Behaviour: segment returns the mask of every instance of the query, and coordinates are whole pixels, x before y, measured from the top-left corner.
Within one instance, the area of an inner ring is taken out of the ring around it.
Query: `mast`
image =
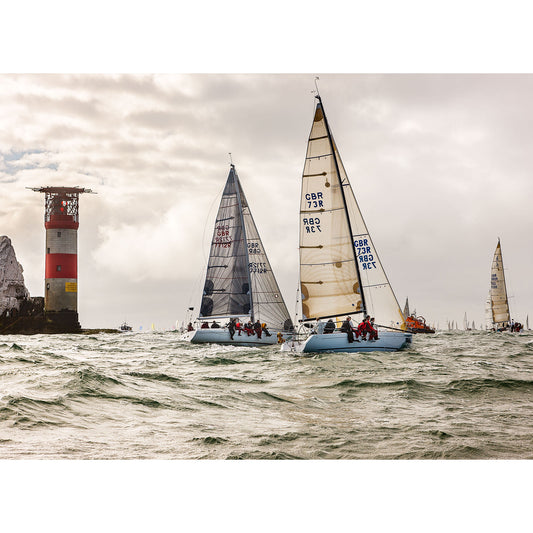
[[[250,264],[249,256],[248,243],[245,226],[243,213],[243,209],[241,197],[240,192],[240,182],[237,174],[235,169],[235,165],[231,161],[230,165],[233,172],[234,179],[237,199],[239,207],[239,213],[241,221],[243,235],[243,239],[246,255],[247,273],[249,292],[250,315],[253,322],[254,316],[254,311],[252,293],[252,287],[249,264]],[[231,159],[231,153],[230,156]]]
[[[346,201],[343,182],[341,182],[340,190],[342,198],[348,227],[350,236],[351,247],[353,254],[356,270],[358,280],[360,289],[362,305],[362,310],[363,316],[366,315],[366,304],[362,281],[359,268],[358,261],[353,239],[353,232],[349,215],[348,214],[348,207]],[[317,90],[318,94],[314,97],[318,99],[324,118],[324,122],[326,129],[334,163],[337,174],[340,181],[341,175],[335,151],[332,140],[332,137],[327,118],[321,98]]]

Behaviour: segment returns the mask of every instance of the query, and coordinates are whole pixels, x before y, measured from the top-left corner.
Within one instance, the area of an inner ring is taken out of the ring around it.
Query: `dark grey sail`
[[[276,331],[292,330],[292,322],[273,273],[236,172],[232,164],[222,196],[215,223],[200,313],[200,318],[219,317],[238,317],[242,319],[246,317],[266,323],[268,327]]]

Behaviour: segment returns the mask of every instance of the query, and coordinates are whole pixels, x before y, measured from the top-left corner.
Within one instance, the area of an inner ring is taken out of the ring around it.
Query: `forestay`
[[[246,316],[267,324],[268,328],[277,331],[292,329],[292,322],[270,265],[235,169],[232,164],[222,196],[215,223],[200,313],[200,318],[236,316],[242,318]]]

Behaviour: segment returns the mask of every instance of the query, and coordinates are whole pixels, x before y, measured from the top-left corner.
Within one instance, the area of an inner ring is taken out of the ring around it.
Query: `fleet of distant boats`
[[[198,317],[190,320],[182,338],[191,342],[256,346],[280,344],[282,351],[297,353],[393,351],[409,347],[413,334],[435,333],[435,328],[427,324],[425,318],[409,310],[408,298],[402,312],[378,255],[358,205],[331,131],[320,95],[317,88],[315,111],[308,141],[301,188],[299,242],[300,274],[299,304],[302,318],[295,325],[291,319],[267,256],[234,164],[231,164],[216,216]],[[523,326],[510,318],[500,242],[499,238],[491,268],[491,282],[486,308],[486,329],[493,331],[519,331]],[[463,330],[476,330],[474,322],[469,323],[465,313]],[[456,322],[448,322],[448,330],[458,329]],[[125,321],[119,330],[132,331]]]

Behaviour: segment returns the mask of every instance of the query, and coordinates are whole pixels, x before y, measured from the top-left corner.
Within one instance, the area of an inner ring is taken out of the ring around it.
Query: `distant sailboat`
[[[405,306],[404,307],[403,314],[405,318],[409,316],[410,316],[410,314],[408,298],[406,298]]]
[[[473,319],[472,324],[471,330],[472,328],[472,330],[476,330],[475,322]]]
[[[499,330],[503,330],[507,329],[510,323],[510,317],[507,292],[504,271],[500,240],[499,238],[491,266],[491,282],[487,304],[487,325],[488,329]]]
[[[403,348],[411,342],[412,335],[406,331],[405,319],[379,259],[354,195],[328,124],[321,98],[317,93],[317,102],[308,143],[302,181],[300,212],[300,278],[302,315],[304,324],[313,327],[312,333],[302,342],[284,343],[282,350],[291,349],[298,352],[344,352],[395,351]],[[330,334],[324,323],[329,319],[339,325],[340,317],[359,316],[361,320],[370,313],[374,316],[379,327],[379,338],[374,340],[356,339],[349,343],[347,332],[334,331]]]
[[[222,196],[215,223],[199,316],[198,319],[203,327],[186,333],[186,338],[193,343],[212,343],[242,345],[266,345],[278,342],[277,332],[288,334],[293,330],[293,324],[275,278],[261,240],[234,165],[232,163]],[[266,327],[258,332],[252,329],[252,334],[238,330],[232,335],[225,324],[234,318],[237,324],[257,321]]]

